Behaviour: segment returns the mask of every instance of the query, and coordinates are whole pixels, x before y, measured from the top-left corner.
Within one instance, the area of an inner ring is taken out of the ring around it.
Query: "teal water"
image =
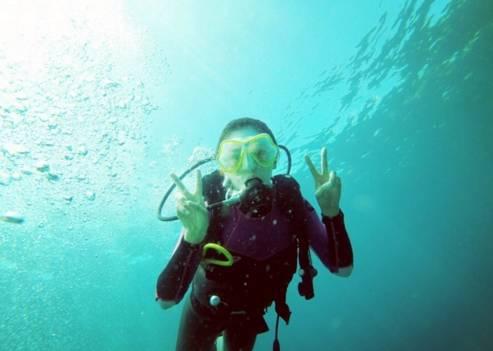
[[[300,181],[304,195],[315,205],[312,180],[302,160],[306,152],[317,161],[320,148],[327,145],[330,165],[342,177],[342,204],[355,255],[353,276],[344,279],[330,274],[317,260],[316,299],[306,302],[296,294],[296,276],[287,297],[294,314],[289,326],[280,326],[281,350],[385,351],[402,350],[493,350],[492,283],[493,138],[493,2],[486,0],[282,1],[119,1],[67,3],[4,0],[0,14],[0,217],[0,325],[0,350],[173,350],[181,306],[163,311],[154,302],[155,279],[171,255],[180,227],[156,220],[157,206],[169,182],[168,173],[182,170],[211,151],[222,128],[230,119],[248,115],[262,119],[271,126],[279,141],[290,148],[294,161],[293,175]],[[272,331],[259,336],[255,350],[271,350],[274,315],[271,310],[267,316]]]

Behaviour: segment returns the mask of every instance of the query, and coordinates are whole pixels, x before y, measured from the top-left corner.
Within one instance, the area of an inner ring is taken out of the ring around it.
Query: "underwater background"
[[[316,257],[315,299],[306,302],[296,291],[298,279],[295,275],[287,298],[293,313],[289,326],[280,323],[281,350],[383,351],[446,350],[488,351],[493,349],[493,214],[493,2],[489,0],[200,1],[114,0],[105,1],[3,0],[0,5],[0,281],[0,350],[174,350],[181,305],[162,311],[154,300],[156,278],[170,257],[180,231],[179,222],[167,223],[157,221],[157,207],[170,182],[169,173],[183,171],[195,162],[211,154],[223,126],[233,118],[248,116],[263,119],[273,130],[279,142],[292,150],[294,176],[300,182],[304,196],[315,206],[313,181],[302,157],[308,153],[317,164],[321,147],[328,146],[329,164],[342,179],[342,207],[354,252],[354,273],[347,279],[330,274]],[[267,316],[271,331],[258,336],[255,350],[272,350],[274,315],[272,307]],[[276,172],[285,172],[285,157]],[[172,213],[172,202],[164,208]]]

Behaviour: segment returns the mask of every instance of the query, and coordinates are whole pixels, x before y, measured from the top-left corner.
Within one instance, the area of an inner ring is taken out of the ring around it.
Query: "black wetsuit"
[[[169,262],[160,275],[157,282],[157,299],[178,302],[182,299],[193,279],[191,297],[186,299],[182,314],[176,348],[177,351],[208,351],[215,350],[215,340],[223,331],[226,351],[252,350],[255,342],[256,335],[269,329],[263,317],[267,307],[272,303],[272,295],[291,279],[293,269],[287,271],[282,267],[289,266],[296,268],[296,246],[293,242],[293,227],[275,204],[269,215],[260,219],[256,218],[247,218],[235,207],[223,227],[220,243],[234,255],[235,261],[232,267],[226,268],[201,264],[202,254],[202,245],[190,245],[181,237]],[[334,218],[319,217],[309,203],[304,200],[304,216],[307,220],[305,225],[310,245],[325,266],[333,273],[337,273],[340,268],[351,267],[353,263],[353,255],[350,241],[344,225],[344,215],[342,211]],[[218,307],[211,303],[211,296],[218,296],[220,300]]]

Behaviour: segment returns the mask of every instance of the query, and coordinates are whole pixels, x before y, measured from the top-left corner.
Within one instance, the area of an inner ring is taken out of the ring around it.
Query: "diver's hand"
[[[176,203],[177,215],[185,229],[184,240],[192,244],[198,244],[203,240],[207,231],[209,223],[209,214],[205,204],[204,198],[202,192],[202,179],[200,171],[197,171],[197,176],[196,189],[194,193],[189,192],[179,178],[174,174],[170,175],[178,189],[176,193]]]
[[[323,215],[330,217],[335,217],[339,212],[339,205],[341,194],[341,180],[336,174],[336,172],[329,169],[327,158],[327,151],[324,146],[321,151],[321,173],[316,169],[309,156],[305,154],[305,160],[313,176],[315,184],[315,194]]]

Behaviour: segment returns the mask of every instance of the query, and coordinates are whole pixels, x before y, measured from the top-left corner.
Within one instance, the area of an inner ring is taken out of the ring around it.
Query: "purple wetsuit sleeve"
[[[157,282],[156,295],[156,299],[179,302],[183,297],[187,290],[199,265],[201,256],[200,251],[201,245],[192,245],[183,240],[183,236],[182,236],[169,262],[159,276]]]
[[[305,201],[306,217],[306,228],[309,234],[310,245],[324,265],[333,273],[337,273],[339,268],[348,267],[353,264],[353,253],[351,244],[344,222],[344,215],[341,209],[338,215],[332,218],[322,216],[322,222],[319,218],[313,207],[309,203]]]

